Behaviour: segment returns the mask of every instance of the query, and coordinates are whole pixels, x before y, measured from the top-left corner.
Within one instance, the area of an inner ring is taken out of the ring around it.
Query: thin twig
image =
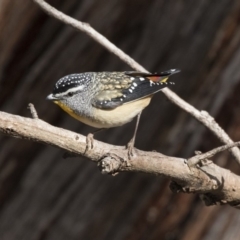
[[[211,158],[212,157],[218,153],[224,151],[233,147],[238,146],[238,147],[240,146],[240,142],[236,142],[234,143],[233,143],[218,147],[207,152],[202,154],[203,153],[197,154],[198,155],[192,157],[188,159],[188,166],[190,167],[194,166],[200,162],[201,161],[205,159]]]
[[[85,33],[109,51],[114,54],[134,69],[138,69],[138,71],[147,72],[147,70],[126,54],[112,43],[109,40],[99,33],[87,23],[79,21],[61,12],[54,8],[43,0],[32,0],[36,3],[48,14],[70,26]]]
[[[33,119],[38,119],[38,115],[36,110],[33,104],[31,103],[29,103],[28,106],[28,108],[30,111]]]
[[[99,33],[88,24],[77,20],[61,12],[54,8],[43,0],[32,0],[36,3],[48,14],[70,26],[74,27],[76,29],[85,33],[112,53],[119,57],[123,61],[137,71],[148,72],[148,71],[134,60]],[[208,128],[210,130],[219,138],[222,143],[229,144],[234,142],[231,139],[227,134],[215,121],[207,112],[201,111],[201,112],[183,100],[179,96],[169,89],[165,87],[162,91],[168,99],[182,109],[187,112]],[[240,150],[235,147],[230,150],[232,154],[240,165]]]

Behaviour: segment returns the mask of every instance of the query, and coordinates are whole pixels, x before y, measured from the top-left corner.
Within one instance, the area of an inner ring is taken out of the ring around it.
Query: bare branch
[[[32,0],[36,3],[48,14],[61,21],[68,25],[69,25],[76,29],[85,33],[108,50],[117,56],[123,61],[136,70],[139,71],[147,72],[147,70],[126,54],[107,39],[99,33],[88,24],[74,19],[59,11],[51,6],[43,0]],[[219,139],[222,143],[229,144],[234,142],[231,139],[227,134],[215,121],[207,112],[203,111],[199,111],[191,105],[186,102],[182,99],[176,94],[168,88],[162,89],[162,91],[168,99],[182,109],[187,112],[195,118],[215,134]],[[236,159],[240,165],[240,150],[235,147],[230,150],[232,154]]]
[[[122,171],[135,171],[160,175],[169,178],[173,181],[171,185],[171,189],[178,192],[197,193],[202,194],[204,200],[207,205],[216,204],[228,204],[236,207],[240,207],[240,177],[229,171],[218,166],[211,162],[200,167],[190,167],[202,160],[210,157],[219,152],[240,144],[240,143],[233,143],[226,133],[222,130],[210,115],[203,111],[199,111],[180,98],[174,93],[167,88],[162,92],[174,103],[189,113],[201,122],[217,135],[223,142],[231,142],[231,144],[213,150],[203,154],[190,158],[188,162],[184,159],[167,156],[154,152],[144,152],[136,149],[136,155],[129,159],[128,152],[125,147],[106,144],[95,140],[94,143],[94,148],[87,149],[85,137],[67,130],[54,127],[39,119],[32,104],[29,106],[34,119],[20,117],[5,113],[0,112],[0,131],[6,135],[38,142],[55,146],[68,152],[73,155],[82,155],[97,163],[103,172],[114,175]],[[145,69],[111,43],[87,24],[79,22],[69,17],[53,8],[45,2],[41,0],[33,0],[41,6],[46,12],[64,22],[86,33],[138,71],[146,71]],[[239,160],[239,150],[235,149],[233,152]]]
[[[171,157],[155,152],[145,152],[136,149],[136,157],[129,159],[126,147],[120,146],[115,146],[94,140],[94,148],[90,150],[86,151],[86,138],[79,134],[63,129],[55,127],[39,119],[26,118],[2,112],[0,112],[0,131],[6,135],[38,142],[54,146],[77,155],[85,156],[92,161],[96,162],[100,166],[102,173],[106,173],[114,175],[122,171],[134,171],[160,175],[169,178],[174,182],[171,185],[171,189],[178,192],[180,191],[188,193],[198,193],[203,194],[206,204],[210,205],[219,203],[222,204],[229,204],[236,207],[240,207],[240,177],[231,172],[212,163],[198,168],[189,168],[186,159]]]
[[[227,145],[221,146],[211,150],[212,151],[209,151],[203,154],[197,154],[196,156],[192,157],[189,159],[188,160],[188,166],[190,167],[194,166],[200,162],[201,161],[212,157],[218,153],[226,150],[230,148],[232,148],[236,146],[240,147],[240,142],[234,142],[236,143],[232,143]]]
[[[33,104],[31,103],[29,103],[28,106],[28,108],[30,111],[33,119],[38,119],[38,115],[36,110]]]
[[[117,47],[106,38],[102,35],[99,33],[87,23],[79,21],[59,11],[44,1],[40,0],[32,0],[36,3],[48,14],[61,21],[68,25],[72,26],[72,27],[85,33],[92,38],[97,42],[104,47],[109,51],[117,56],[131,67],[140,71],[147,72],[147,70],[140,65],[134,60]]]

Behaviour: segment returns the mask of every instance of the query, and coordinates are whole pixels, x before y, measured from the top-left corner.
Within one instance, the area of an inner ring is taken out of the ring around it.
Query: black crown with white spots
[[[74,88],[78,86],[83,85],[87,86],[91,80],[92,76],[92,73],[82,73],[78,74],[74,74],[68,75],[58,80],[54,87],[53,92],[51,93],[56,94],[62,93],[64,92],[71,88]]]

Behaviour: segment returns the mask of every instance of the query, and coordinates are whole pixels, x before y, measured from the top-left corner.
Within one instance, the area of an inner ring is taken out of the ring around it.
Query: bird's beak
[[[53,101],[58,99],[52,95],[54,94],[49,94],[46,99],[47,100]]]

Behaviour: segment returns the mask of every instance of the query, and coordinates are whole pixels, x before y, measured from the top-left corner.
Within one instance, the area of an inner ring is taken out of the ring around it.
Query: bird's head
[[[89,95],[91,91],[89,91],[90,86],[91,86],[93,75],[93,73],[86,73],[82,74],[74,74],[68,75],[58,80],[55,85],[51,94],[48,95],[46,99],[52,101],[56,104],[60,106],[64,110],[69,113],[69,111],[75,112],[79,112],[83,108],[89,103],[90,96]]]

